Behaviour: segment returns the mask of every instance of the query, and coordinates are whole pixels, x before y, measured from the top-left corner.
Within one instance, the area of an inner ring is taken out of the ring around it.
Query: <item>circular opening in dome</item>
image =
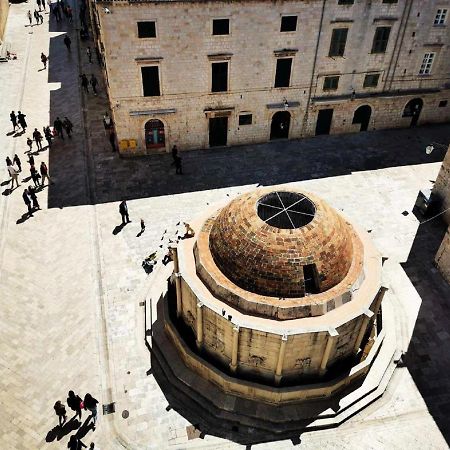
[[[303,195],[295,192],[285,192],[272,192],[259,199],[257,203],[257,213],[260,219],[271,226],[282,229],[295,229],[305,226],[313,220],[316,210],[314,203],[310,199]]]

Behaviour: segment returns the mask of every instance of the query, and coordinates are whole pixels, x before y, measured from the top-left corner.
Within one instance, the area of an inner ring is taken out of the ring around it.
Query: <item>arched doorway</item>
[[[410,100],[406,105],[403,112],[402,117],[411,117],[411,120],[410,127],[414,127],[417,125],[423,104],[423,100],[419,98],[415,98],[415,99]]]
[[[160,120],[154,119],[150,119],[145,125],[145,141],[147,150],[151,150],[165,147],[165,137],[164,124]]]
[[[352,122],[354,124],[360,124],[360,131],[367,131],[370,120],[372,110],[370,106],[368,105],[362,105],[355,110]]]
[[[278,139],[288,138],[289,133],[290,121],[291,117],[289,111],[278,111],[273,115],[271,125],[271,129],[270,138],[271,140]]]

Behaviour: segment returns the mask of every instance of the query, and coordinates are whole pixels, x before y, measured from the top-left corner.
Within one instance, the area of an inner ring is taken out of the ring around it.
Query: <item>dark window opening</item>
[[[354,0],[338,0],[338,5],[352,5],[354,4]]]
[[[251,125],[252,123],[252,114],[241,114],[243,115],[239,115],[239,125]]]
[[[228,89],[228,62],[220,62],[218,63],[212,63],[212,85],[211,92],[226,92]]]
[[[316,265],[314,264],[304,265],[303,268],[305,288],[305,294],[315,294],[320,292],[319,287],[317,272]]]
[[[275,81],[275,87],[289,87],[290,83],[291,70],[292,64],[292,58],[281,58],[277,60],[276,72]]]
[[[329,56],[343,56],[345,51],[346,39],[347,41],[348,28],[336,28],[338,29],[333,29],[332,34],[329,52]]]
[[[157,66],[150,66],[148,67],[141,67],[142,80],[143,88],[143,96],[160,96],[159,70]]]
[[[370,87],[376,87],[378,84],[380,74],[367,74],[364,79],[363,87],[365,88]]]
[[[448,103],[448,101],[446,100],[441,100],[439,103],[439,107],[446,107]]]
[[[297,16],[282,16],[281,21],[280,33],[281,32],[291,32],[296,31],[297,25]]]
[[[398,3],[398,0],[383,0],[382,3],[392,4],[397,3]]]
[[[323,90],[336,90],[338,89],[339,77],[340,76],[329,76],[324,78]]]
[[[229,19],[213,19],[213,35],[228,35],[229,33]]]
[[[383,53],[385,52],[387,47],[390,34],[391,27],[377,27],[375,33],[372,48],[372,53]]]
[[[155,38],[156,36],[156,25],[154,21],[151,21],[147,22],[139,22],[137,23],[138,27],[138,37],[141,38]]]

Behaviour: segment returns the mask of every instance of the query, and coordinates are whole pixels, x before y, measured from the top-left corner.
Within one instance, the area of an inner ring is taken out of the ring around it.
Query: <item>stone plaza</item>
[[[277,142],[255,146],[193,151],[183,154],[183,175],[176,175],[169,154],[124,160],[112,152],[101,121],[108,104],[102,82],[99,96],[81,94],[79,74],[99,73],[98,65],[87,62],[85,43],[78,43],[76,25],[51,22],[47,13],[42,26],[26,27],[28,4],[11,4],[5,37],[19,59],[0,64],[1,159],[18,154],[22,161],[21,187],[10,192],[6,165],[2,171],[0,205],[0,322],[1,326],[0,403],[0,449],[65,449],[70,433],[58,439],[53,431],[58,423],[52,407],[56,400],[65,401],[68,390],[95,395],[102,406],[114,404],[114,413],[100,414],[97,429],[81,438],[86,445],[94,441],[96,449],[237,449],[246,447],[202,432],[171,408],[151,371],[151,322],[157,319],[157,300],[173,265],[164,266],[160,261],[183,221],[189,222],[216,203],[226,202],[261,185],[281,184],[314,193],[368,232],[384,259],[385,284],[389,289],[384,298],[396,312],[396,333],[401,354],[384,395],[334,429],[300,432],[291,439],[252,445],[253,449],[285,449],[296,448],[317,449],[398,449],[402,448],[445,449],[450,441],[448,414],[450,407],[450,357],[445,350],[450,344],[449,287],[432,263],[446,228],[438,219],[421,224],[412,211],[419,190],[432,187],[445,152],[424,153],[429,142],[448,143],[450,125],[443,125]],[[21,192],[29,183],[25,151],[28,133],[66,115],[74,122],[74,138],[55,141],[53,148],[34,153],[36,162],[46,161],[54,184],[37,193],[42,210],[27,219]],[[19,109],[26,114],[30,132],[14,138],[8,114]],[[128,199],[131,223],[121,229],[118,203]],[[147,274],[141,263],[155,251],[158,261],[152,273]],[[72,36],[72,53],[68,53],[62,41],[66,31]],[[50,54],[48,71],[41,71],[40,53]],[[146,231],[138,237],[141,217],[146,221]]]

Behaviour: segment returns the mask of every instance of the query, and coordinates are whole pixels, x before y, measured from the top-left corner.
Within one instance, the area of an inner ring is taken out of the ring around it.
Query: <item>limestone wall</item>
[[[450,228],[448,228],[444,238],[436,255],[435,262],[442,275],[449,284],[450,282]]]
[[[443,162],[434,186],[433,190],[433,194],[437,195],[441,203],[441,211],[443,211],[450,207],[450,150],[447,150],[447,152]],[[448,211],[442,215],[446,223],[450,225],[450,211]],[[439,149],[435,149],[435,151],[443,151]]]
[[[9,6],[9,0],[0,0],[0,43],[3,42],[5,29],[8,16]]]

